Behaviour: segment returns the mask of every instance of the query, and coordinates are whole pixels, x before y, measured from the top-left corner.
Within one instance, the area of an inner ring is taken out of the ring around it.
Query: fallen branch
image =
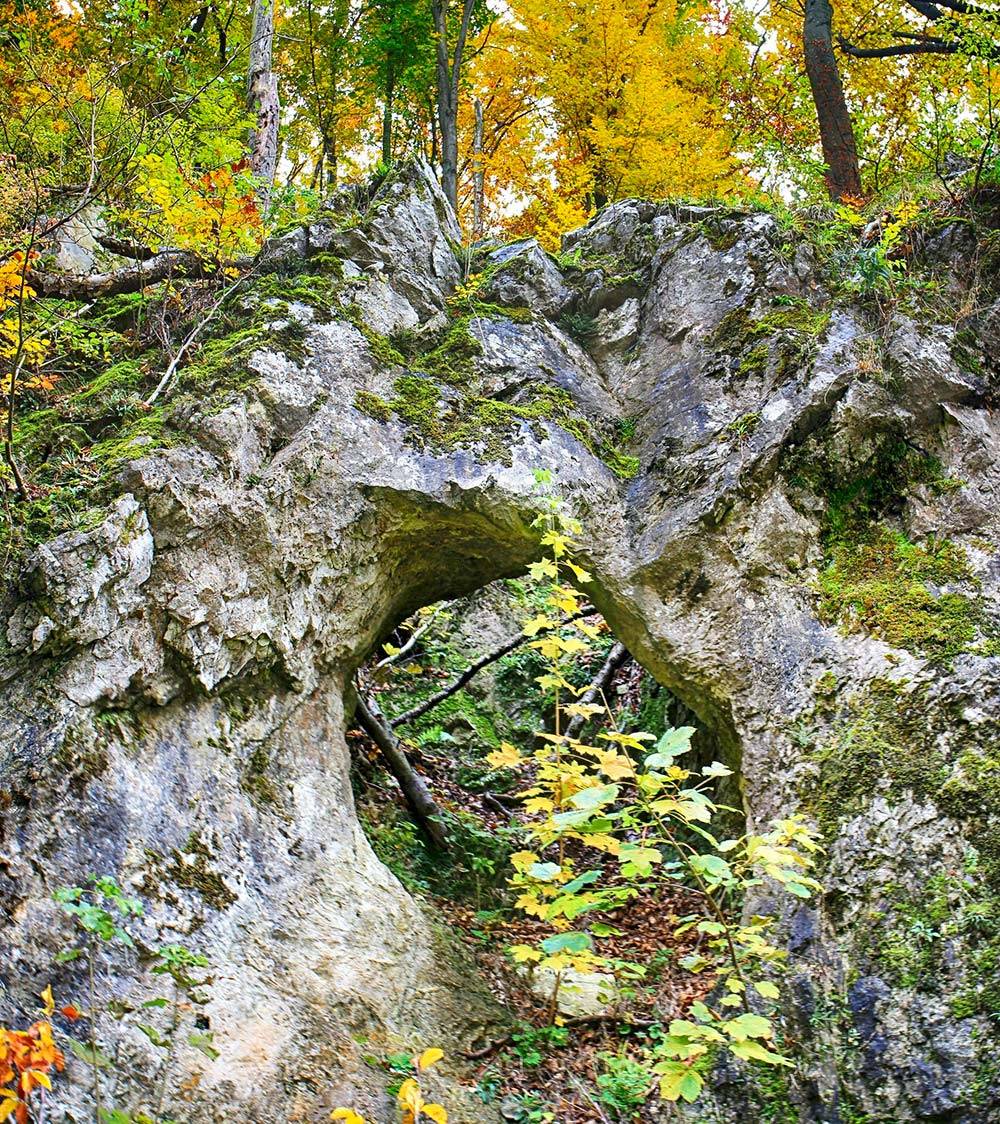
[[[471,665],[448,686],[392,720],[392,726],[397,727],[420,717],[463,688],[477,673],[533,638],[521,633]],[[562,622],[560,627],[596,613],[595,609],[591,607],[580,611]]]
[[[355,716],[359,725],[378,747],[385,761],[396,780],[413,815],[432,843],[441,850],[448,850],[448,838],[443,824],[442,811],[436,803],[425,781],[412,767],[390,725],[372,699],[367,699],[358,690]]]
[[[483,793],[483,802],[497,813],[502,815],[508,819],[513,819],[514,815],[513,811],[502,803],[491,793]]]
[[[616,674],[631,656],[623,643],[616,642],[610,650],[604,664],[584,694],[576,701],[577,705],[592,705],[608,691]],[[584,715],[573,715],[564,731],[566,738],[577,739],[587,720]]]
[[[171,250],[155,254],[147,260],[125,268],[107,273],[78,276],[30,271],[29,276],[30,284],[43,295],[75,299],[94,298],[136,292],[148,286],[170,278],[202,278],[218,272],[213,264],[203,262],[198,256],[187,251]]]
[[[152,258],[157,252],[146,246],[131,241],[119,239],[107,234],[95,234],[95,241],[104,249],[117,256],[123,257],[138,261],[146,261]]]

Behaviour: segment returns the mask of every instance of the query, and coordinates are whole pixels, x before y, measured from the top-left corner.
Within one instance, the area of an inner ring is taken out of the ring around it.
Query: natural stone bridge
[[[185,936],[210,956],[216,977],[209,1014],[221,1053],[193,1091],[189,1120],[322,1120],[340,1102],[389,1118],[365,1055],[401,1042],[438,1043],[457,1055],[502,1018],[447,939],[373,856],[353,814],[345,741],[345,686],[368,652],[405,613],[521,571],[536,554],[534,470],[547,467],[579,520],[597,606],[638,660],[696,713],[740,776],[749,823],[804,810],[829,832],[824,897],[786,916],[793,1006],[784,1015],[803,1058],[786,1095],[805,1120],[995,1121],[1000,1110],[996,1058],[999,765],[995,756],[999,664],[989,641],[998,603],[998,432],[987,375],[953,359],[954,328],[832,300],[808,246],[765,215],[627,201],[568,238],[565,270],[529,242],[495,252],[462,317],[445,321],[445,302],[464,278],[458,231],[433,181],[419,168],[383,188],[358,226],[323,221],[268,247],[265,267],[287,280],[287,300],[247,290],[247,313],[272,331],[248,353],[240,390],[171,418],[172,440],[127,464],[119,498],[96,531],[62,536],[40,549],[6,603],[2,679],[2,965],[10,1006],[25,1008],[51,977],[71,988],[70,968],[52,969],[59,942],[50,891],[91,871],[114,872],[148,901],[148,939]],[[893,940],[933,905],[936,874],[972,871],[943,907],[954,924],[940,956],[913,973],[893,962]],[[757,1120],[754,1096],[738,1073],[723,1070],[698,1120]],[[851,598],[851,544],[879,541],[884,594],[873,609]],[[911,552],[928,532],[954,544],[929,586]],[[935,247],[949,284],[961,286],[963,245],[956,237]],[[993,918],[993,939],[959,923],[971,901]],[[482,1122],[492,1111],[453,1094],[453,1119]],[[838,531],[840,584],[830,578],[832,527]],[[139,977],[124,966],[114,984],[126,998]]]

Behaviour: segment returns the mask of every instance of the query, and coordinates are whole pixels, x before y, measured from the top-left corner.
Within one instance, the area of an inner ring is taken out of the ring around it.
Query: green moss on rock
[[[896,801],[907,791],[920,796],[935,795],[947,782],[950,774],[929,718],[924,690],[908,690],[906,684],[874,679],[865,692],[846,698],[835,718],[831,737],[812,755],[820,774],[803,792],[804,803],[815,816],[825,834],[832,837],[841,821],[859,812],[875,795],[882,794]]]
[[[924,546],[914,544],[901,534],[883,527],[874,527],[861,540],[836,542],[819,581],[821,618],[828,623],[838,622],[848,629],[862,629],[893,645],[932,660],[945,661],[970,648],[978,638],[981,612],[975,599],[963,592],[946,591],[941,587],[960,582],[969,587],[971,576],[964,550],[949,542],[929,540]]]
[[[399,376],[393,384],[394,394],[388,401],[365,389],[355,394],[355,407],[379,421],[388,421],[393,413],[408,427],[412,441],[421,448],[438,451],[477,447],[485,458],[500,463],[511,464],[512,447],[522,426],[551,422],[574,436],[620,477],[629,478],[638,472],[638,460],[620,447],[616,435],[603,432],[580,413],[567,391],[543,384],[531,387],[522,401],[513,403],[494,398],[480,397],[468,392],[446,394],[439,381],[419,372]],[[542,428],[535,428],[535,434],[539,439],[545,434]]]
[[[268,749],[264,746],[257,746],[249,756],[240,777],[240,788],[258,804],[264,806],[273,806],[280,803],[280,792],[269,774],[270,756]]]

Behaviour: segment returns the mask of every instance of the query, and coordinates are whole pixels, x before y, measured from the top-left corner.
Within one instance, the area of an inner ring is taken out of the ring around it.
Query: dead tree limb
[[[587,690],[576,702],[581,705],[590,705],[595,703],[608,691],[615,676],[631,656],[623,643],[616,642],[610,650],[605,662]],[[584,715],[573,715],[564,732],[566,737],[573,739],[578,738],[587,720]]]
[[[426,783],[412,767],[391,727],[373,700],[367,699],[358,691],[355,715],[359,725],[378,747],[385,761],[398,783],[411,812],[432,843],[441,850],[448,850],[448,840],[442,817],[442,811],[436,803]]]
[[[77,276],[36,271],[29,271],[29,282],[39,292],[47,296],[55,296],[71,299],[93,299],[99,297],[137,292],[145,287],[170,278],[202,278],[217,272],[214,266],[203,261],[196,255],[187,251],[166,250],[134,265],[106,273]]]
[[[397,727],[417,719],[463,688],[478,672],[531,640],[531,637],[522,633],[513,638],[471,665],[449,685],[411,709],[392,719],[392,726]],[[566,619],[560,625],[565,625],[596,613],[595,609],[587,608]]]

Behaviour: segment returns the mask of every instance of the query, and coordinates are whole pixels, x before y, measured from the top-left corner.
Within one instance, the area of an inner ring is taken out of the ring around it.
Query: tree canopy
[[[5,189],[0,207],[0,236],[30,226],[30,217],[100,204],[119,234],[149,248],[168,244],[226,258],[251,251],[262,229],[343,180],[418,153],[438,166],[468,228],[477,207],[479,233],[536,233],[552,245],[561,231],[609,202],[629,195],[807,200],[828,190],[838,197],[863,197],[905,182],[945,180],[961,166],[990,177],[996,168],[995,55],[1000,10],[968,0],[807,1],[764,5],[716,0],[594,0],[516,0],[499,6],[480,0],[277,0],[209,0],[154,7],[123,0],[6,0],[0,7],[0,151]],[[281,100],[275,121],[273,186],[263,213],[255,123],[262,65]]]

